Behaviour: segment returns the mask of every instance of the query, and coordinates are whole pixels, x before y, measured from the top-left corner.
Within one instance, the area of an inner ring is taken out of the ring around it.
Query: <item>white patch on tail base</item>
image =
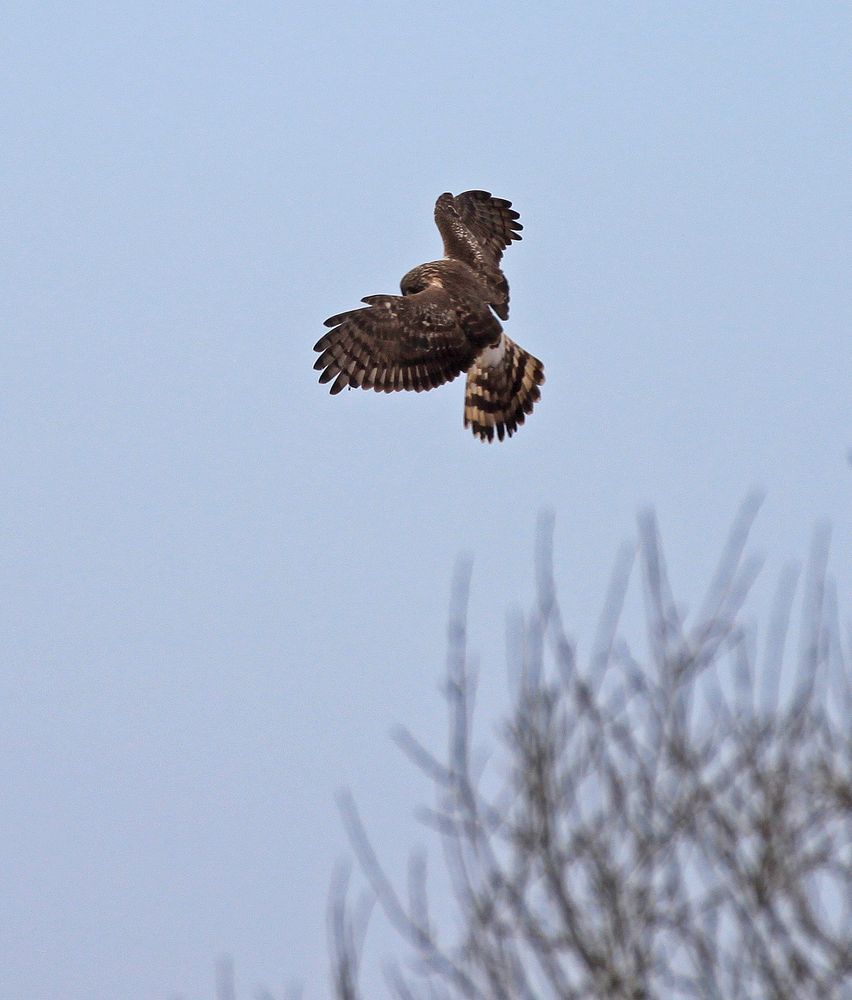
[[[484,349],[475,359],[476,364],[484,368],[498,367],[502,365],[506,350],[505,335],[501,334],[500,339],[496,345]]]

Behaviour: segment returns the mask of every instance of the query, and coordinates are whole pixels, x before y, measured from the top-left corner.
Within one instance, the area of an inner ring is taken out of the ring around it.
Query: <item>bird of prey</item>
[[[329,330],[317,341],[315,369],[321,371],[320,384],[333,381],[330,390],[334,395],[347,386],[383,392],[428,390],[467,373],[463,423],[481,440],[503,439],[516,431],[539,398],[544,377],[543,364],[505,335],[499,320],[509,318],[509,286],[500,266],[504,249],[521,238],[519,216],[509,202],[477,189],[457,195],[443,193],[435,204],[435,221],[444,243],[445,258],[414,267],[401,280],[401,295],[372,295],[361,299],[367,306],[336,315],[324,321]]]

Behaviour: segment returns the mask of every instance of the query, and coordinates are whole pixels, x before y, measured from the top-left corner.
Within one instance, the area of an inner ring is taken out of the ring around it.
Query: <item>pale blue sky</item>
[[[0,992],[2,1000],[210,997],[214,956],[231,951],[244,988],[303,978],[310,998],[326,995],[325,914],[327,880],[345,845],[332,794],[350,785],[392,871],[401,871],[421,790],[387,736],[402,721],[429,740],[441,739],[439,682],[451,568],[462,550],[475,556],[471,633],[483,662],[483,732],[503,698],[505,608],[530,600],[535,517],[544,505],[557,511],[557,569],[567,623],[587,649],[612,559],[641,505],[656,504],[678,593],[696,599],[739,501],[753,485],[768,491],[754,541],[768,553],[767,590],[780,565],[804,554],[816,519],[834,522],[833,563],[847,610],[852,576],[852,362],[851,9],[835,3],[226,4],[6,3],[0,48],[2,159],[0,414],[2,549]],[[483,187],[516,203],[526,236],[504,258],[513,298],[508,333],[546,362],[542,403],[513,440],[487,448],[462,429],[462,384],[424,395],[327,394],[310,367],[323,319],[371,293],[394,291],[407,268],[440,254],[431,208],[438,193]]]

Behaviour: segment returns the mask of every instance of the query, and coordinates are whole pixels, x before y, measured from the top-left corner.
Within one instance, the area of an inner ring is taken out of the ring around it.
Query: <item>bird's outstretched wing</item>
[[[490,267],[499,267],[503,252],[513,241],[521,240],[520,230],[524,227],[518,222],[519,214],[511,208],[511,202],[504,199],[496,198],[486,191],[474,190],[454,196],[449,193],[442,194],[437,200],[435,207],[435,221],[443,239],[446,257],[464,261],[476,269],[483,264]]]
[[[335,379],[330,390],[333,395],[348,386],[387,392],[402,390],[421,391],[435,387],[455,378],[470,366],[478,350],[460,324],[459,314],[448,293],[439,287],[434,286],[408,296],[374,295],[362,299],[368,306],[331,317],[324,322],[330,329],[315,345],[314,350],[321,353],[313,368],[322,371],[319,381],[325,383]]]
[[[490,293],[489,303],[500,318],[506,320],[509,314],[509,288],[500,266],[503,252],[514,240],[521,240],[519,214],[512,209],[510,201],[493,197],[489,192],[474,190],[454,196],[449,193],[442,194],[435,203],[435,221],[443,239],[445,256],[470,265],[484,281]]]

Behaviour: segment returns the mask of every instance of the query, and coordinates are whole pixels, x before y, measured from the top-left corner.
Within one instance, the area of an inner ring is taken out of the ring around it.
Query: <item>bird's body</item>
[[[321,354],[313,366],[321,372],[320,383],[334,380],[330,391],[335,394],[347,386],[380,391],[429,390],[466,372],[465,423],[484,441],[513,434],[539,397],[539,386],[544,380],[542,363],[507,338],[498,319],[508,319],[509,286],[499,266],[503,250],[520,236],[519,214],[511,210],[511,203],[482,191],[469,191],[457,196],[446,193],[436,201],[435,219],[444,241],[445,259],[422,264],[407,272],[400,284],[402,295],[372,295],[362,299],[367,306],[326,319],[329,330],[314,347]]]

